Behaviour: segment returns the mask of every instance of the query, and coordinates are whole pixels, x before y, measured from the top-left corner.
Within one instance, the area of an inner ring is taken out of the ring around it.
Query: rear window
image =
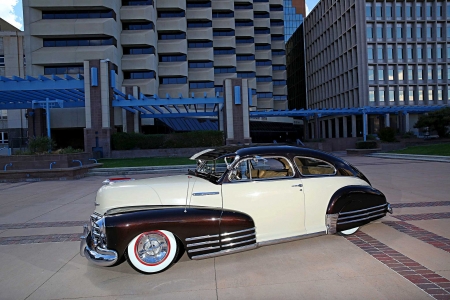
[[[329,163],[319,159],[306,157],[295,157],[294,160],[302,176],[330,176],[336,174],[336,170],[334,166]]]

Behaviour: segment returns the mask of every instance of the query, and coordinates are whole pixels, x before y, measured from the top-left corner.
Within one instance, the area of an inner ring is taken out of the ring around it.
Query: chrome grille
[[[97,213],[95,213],[90,216],[90,220],[92,240],[94,244],[94,246],[98,246],[99,245],[105,247],[106,245],[104,238],[103,240],[102,238],[99,226],[95,223],[99,220],[103,217],[103,216]]]
[[[221,236],[221,240],[222,244],[221,247],[226,249],[233,248],[237,246],[241,246],[243,244],[252,243],[256,243],[256,235],[255,228],[251,228],[247,229],[231,232],[222,233],[220,236]]]
[[[343,212],[339,213],[337,224],[340,225],[367,220],[380,217],[385,216],[387,211],[387,207],[388,203],[381,205],[366,209],[357,210],[348,212]]]

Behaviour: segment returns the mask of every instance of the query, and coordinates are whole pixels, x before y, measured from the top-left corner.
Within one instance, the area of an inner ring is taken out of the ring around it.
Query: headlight
[[[91,232],[93,241],[95,246],[99,246],[103,248],[106,248],[107,243],[106,238],[106,233],[105,218],[101,216],[95,214],[91,216],[91,224],[92,230]]]

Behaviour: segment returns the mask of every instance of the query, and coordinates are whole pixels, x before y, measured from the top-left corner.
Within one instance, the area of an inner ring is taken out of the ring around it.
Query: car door
[[[234,175],[230,175],[229,182],[222,184],[223,205],[224,209],[230,209],[248,214],[255,221],[257,242],[261,242],[291,237],[301,235],[306,232],[304,224],[304,197],[302,185],[302,179],[294,177],[294,168],[287,158],[279,156],[266,156],[254,158],[246,159],[239,162],[235,168]]]

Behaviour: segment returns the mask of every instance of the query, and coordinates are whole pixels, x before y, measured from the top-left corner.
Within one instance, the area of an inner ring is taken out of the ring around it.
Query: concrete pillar
[[[343,137],[345,138],[349,137],[348,136],[347,129],[348,131],[347,124],[347,118],[345,115],[343,118]]]
[[[308,117],[304,117],[303,119],[302,117],[303,123],[303,140],[308,140],[309,138],[309,129],[310,125],[309,123],[309,119]]]
[[[340,130],[339,122],[339,117],[336,117],[334,121],[335,121],[335,137],[338,138],[340,137],[340,133],[339,130],[340,132],[339,128]]]
[[[248,81],[247,79],[234,78],[224,79],[224,109],[223,124],[225,135],[225,142],[227,145],[232,144],[251,144],[249,116],[249,104]]]
[[[319,119],[317,115],[318,114],[315,114],[314,119],[314,125],[313,138],[316,139],[320,138],[320,124]]]
[[[47,136],[47,129],[46,122],[45,109],[41,108],[36,108],[38,109],[27,109],[26,112],[26,117],[28,121],[28,137],[31,138]]]
[[[84,61],[85,96],[85,105],[86,127],[84,130],[84,147],[86,152],[91,152],[95,158],[107,157],[111,157],[111,135],[115,132],[114,125],[114,114],[112,105],[113,93],[110,82],[111,82],[110,75],[114,67],[112,63],[108,61],[94,60]]]
[[[385,127],[390,127],[390,116],[389,114],[385,114]]]
[[[315,132],[316,128],[314,127],[316,127],[316,123],[311,123],[310,127],[311,129],[311,133],[310,135],[311,139],[315,139]]]
[[[140,131],[141,124],[141,120],[138,112],[135,113],[122,109],[123,125],[123,131],[127,133],[139,133]],[[135,86],[128,86],[122,88],[123,93],[127,95],[131,95],[136,98],[139,99],[139,87]]]
[[[352,123],[352,137],[357,137],[357,130],[356,119],[356,115],[352,115],[351,117]]]
[[[326,122],[327,121],[323,120],[321,122],[321,138],[326,138]]]
[[[410,130],[410,122],[409,113],[405,113],[404,115],[405,125],[405,132],[409,132]]]
[[[328,137],[331,138],[333,137],[332,126],[332,121],[330,118],[328,121],[327,119],[328,127]]]

